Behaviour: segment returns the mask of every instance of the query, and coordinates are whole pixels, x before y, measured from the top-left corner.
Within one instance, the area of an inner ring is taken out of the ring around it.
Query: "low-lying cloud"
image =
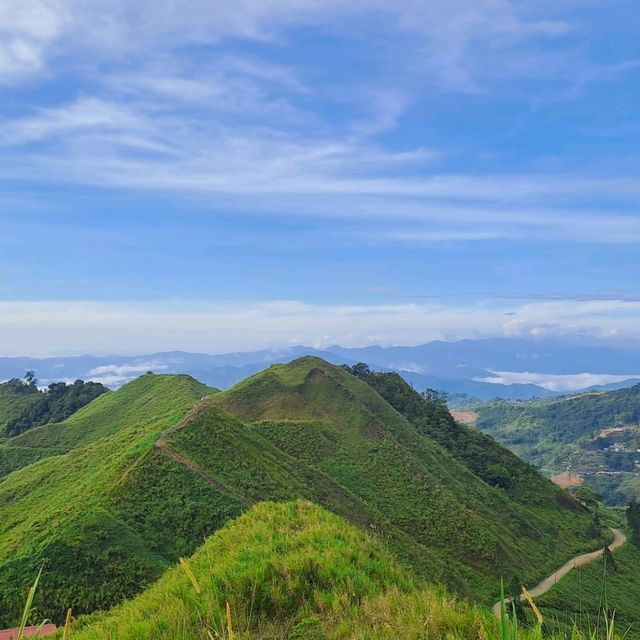
[[[524,372],[492,371],[493,376],[473,378],[477,381],[502,385],[517,384],[534,384],[549,390],[558,392],[573,391],[592,387],[627,381],[631,379],[640,379],[640,374],[601,374],[595,373],[563,374],[551,374]]]

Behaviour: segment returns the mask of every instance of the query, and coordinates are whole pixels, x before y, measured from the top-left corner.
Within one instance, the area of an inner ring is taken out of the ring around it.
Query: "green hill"
[[[612,562],[610,556],[605,567],[605,560],[601,559],[593,564],[575,570],[539,599],[538,603],[547,621],[548,628],[567,632],[576,623],[584,629],[598,625],[603,627],[603,620],[598,620],[589,604],[599,602],[603,607],[616,612],[615,617],[617,629],[628,638],[640,638],[640,609],[638,601],[640,590],[640,549],[628,543],[613,556]]]
[[[155,584],[137,598],[118,607],[109,613],[92,616],[73,625],[71,639],[76,640],[190,640],[231,637],[229,626],[237,638],[281,640],[386,639],[420,640],[426,638],[484,638],[497,636],[497,625],[488,612],[457,602],[444,592],[430,587],[401,567],[377,541],[339,518],[309,503],[262,503],[208,539],[187,564],[194,578],[181,565],[171,569]],[[521,638],[527,640],[529,634],[523,632]]]
[[[594,544],[595,531],[584,508],[525,466],[534,490],[524,491],[528,499],[514,499],[503,488],[491,485],[427,433],[426,426],[419,430],[369,385],[341,368],[334,367],[317,358],[305,357],[287,365],[275,365],[214,398],[215,403],[253,425],[255,430],[287,454],[319,470],[379,513],[414,541],[414,556],[422,546],[435,552],[446,564],[445,575],[433,574],[460,592],[488,598],[501,574],[529,580],[552,566],[557,557],[570,555],[579,546]],[[483,437],[476,445],[478,457],[495,451],[496,444]],[[437,431],[441,426],[428,415],[429,403],[423,399],[424,424]],[[405,550],[395,548],[402,556]]]
[[[368,383],[317,358],[304,358],[287,365],[277,365],[223,393],[214,393],[190,377],[145,375],[120,390],[102,396],[64,422],[36,428],[6,442],[0,450],[5,466],[13,454],[17,469],[0,481],[0,626],[13,624],[19,613],[25,589],[42,565],[47,586],[40,604],[42,612],[59,622],[70,605],[78,614],[108,607],[139,592],[181,556],[192,554],[206,537],[258,502],[302,498],[318,503],[381,538],[413,571],[433,582],[444,582],[458,593],[490,602],[502,575],[531,583],[577,551],[599,544],[591,517],[583,507],[523,466],[522,477],[506,488],[484,475],[486,463],[472,464],[476,454],[513,463],[513,458],[485,437],[474,439],[472,450],[463,448],[464,433],[443,438],[429,399],[411,412],[412,422],[392,406]],[[28,456],[44,458],[26,466]]]
[[[526,505],[548,505],[565,500],[565,494],[538,473],[528,464],[490,437],[475,429],[456,422],[449,412],[443,399],[431,393],[431,400],[416,391],[396,373],[370,372],[362,378],[397,410],[405,416],[420,432],[434,440],[487,484],[501,488],[513,499]]]
[[[116,433],[127,427],[138,424],[144,424],[158,414],[160,422],[171,414],[178,416],[184,415],[185,407],[183,397],[185,380],[196,381],[182,376],[145,375],[114,393],[104,394],[60,423],[51,423],[33,428],[0,444],[0,478],[37,460],[66,452],[99,439]],[[208,388],[197,382],[193,390],[186,394],[191,398],[199,398]]]
[[[110,497],[134,466],[147,455],[159,435],[178,422],[209,389],[188,376],[142,376],[117,392],[103,395],[65,422],[37,428],[9,441],[2,452],[7,460],[7,450],[30,452],[29,456],[46,458],[11,473],[0,482],[0,627],[15,623],[25,587],[40,566],[44,566],[49,580],[47,615],[58,620],[69,602],[77,603],[81,612],[107,606],[135,593],[145,584],[156,578],[173,559],[151,551],[148,542],[110,511]],[[71,448],[74,441],[81,446]]]
[[[512,449],[526,460],[550,473],[558,473],[568,469],[581,475],[583,480],[600,492],[610,502],[617,504],[628,502],[633,496],[640,497],[640,467],[636,462],[640,456],[640,384],[630,388],[607,392],[589,393],[550,399],[521,402],[494,401],[477,407],[477,427]]]

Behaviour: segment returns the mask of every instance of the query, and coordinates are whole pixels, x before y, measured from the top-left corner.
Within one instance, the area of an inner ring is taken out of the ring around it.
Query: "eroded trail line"
[[[161,451],[166,456],[176,462],[188,468],[199,476],[219,492],[231,498],[242,505],[251,506],[251,503],[245,498],[214,478],[193,461],[185,456],[172,449],[164,439],[160,439],[155,443],[155,447]]]
[[[595,551],[576,556],[568,561],[553,573],[529,591],[532,597],[539,597],[545,593],[554,586],[567,574],[574,568],[586,565],[592,563],[603,555],[604,551],[603,548]],[[626,535],[618,529],[612,529],[614,537],[613,541],[608,547],[611,552],[615,551],[626,543],[627,539]],[[500,618],[501,614],[501,604],[499,600],[494,605],[492,609],[495,616]],[[507,604],[511,602],[512,598],[504,600]],[[524,596],[520,596],[521,601]]]

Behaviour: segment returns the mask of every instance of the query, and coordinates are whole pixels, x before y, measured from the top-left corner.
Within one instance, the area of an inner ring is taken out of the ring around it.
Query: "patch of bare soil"
[[[471,411],[451,411],[451,415],[458,421],[471,426],[475,425],[478,418],[478,413]]]
[[[568,472],[564,472],[551,477],[551,480],[556,484],[562,488],[566,489],[578,487],[582,485],[583,481],[582,476]]]

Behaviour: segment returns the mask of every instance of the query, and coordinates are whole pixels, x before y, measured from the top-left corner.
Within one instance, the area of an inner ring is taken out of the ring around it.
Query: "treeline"
[[[398,373],[374,372],[364,363],[359,363],[351,367],[343,364],[343,367],[370,385],[390,404],[403,415],[422,433],[430,437],[448,451],[455,458],[467,466],[477,476],[486,483],[503,489],[509,493],[530,500],[540,496],[543,490],[539,483],[545,483],[532,467],[498,444],[490,437],[476,430],[456,422],[448,409],[446,395],[430,388],[421,393],[415,390]]]
[[[17,416],[6,423],[5,432],[10,437],[18,435],[31,428],[52,422],[61,422],[102,394],[109,391],[103,384],[92,382],[86,382],[80,379],[71,384],[60,382],[50,384],[47,388],[42,390],[38,388],[36,379],[32,372],[27,372],[24,382],[15,378],[6,383],[16,394],[39,394],[39,398],[28,406]]]

